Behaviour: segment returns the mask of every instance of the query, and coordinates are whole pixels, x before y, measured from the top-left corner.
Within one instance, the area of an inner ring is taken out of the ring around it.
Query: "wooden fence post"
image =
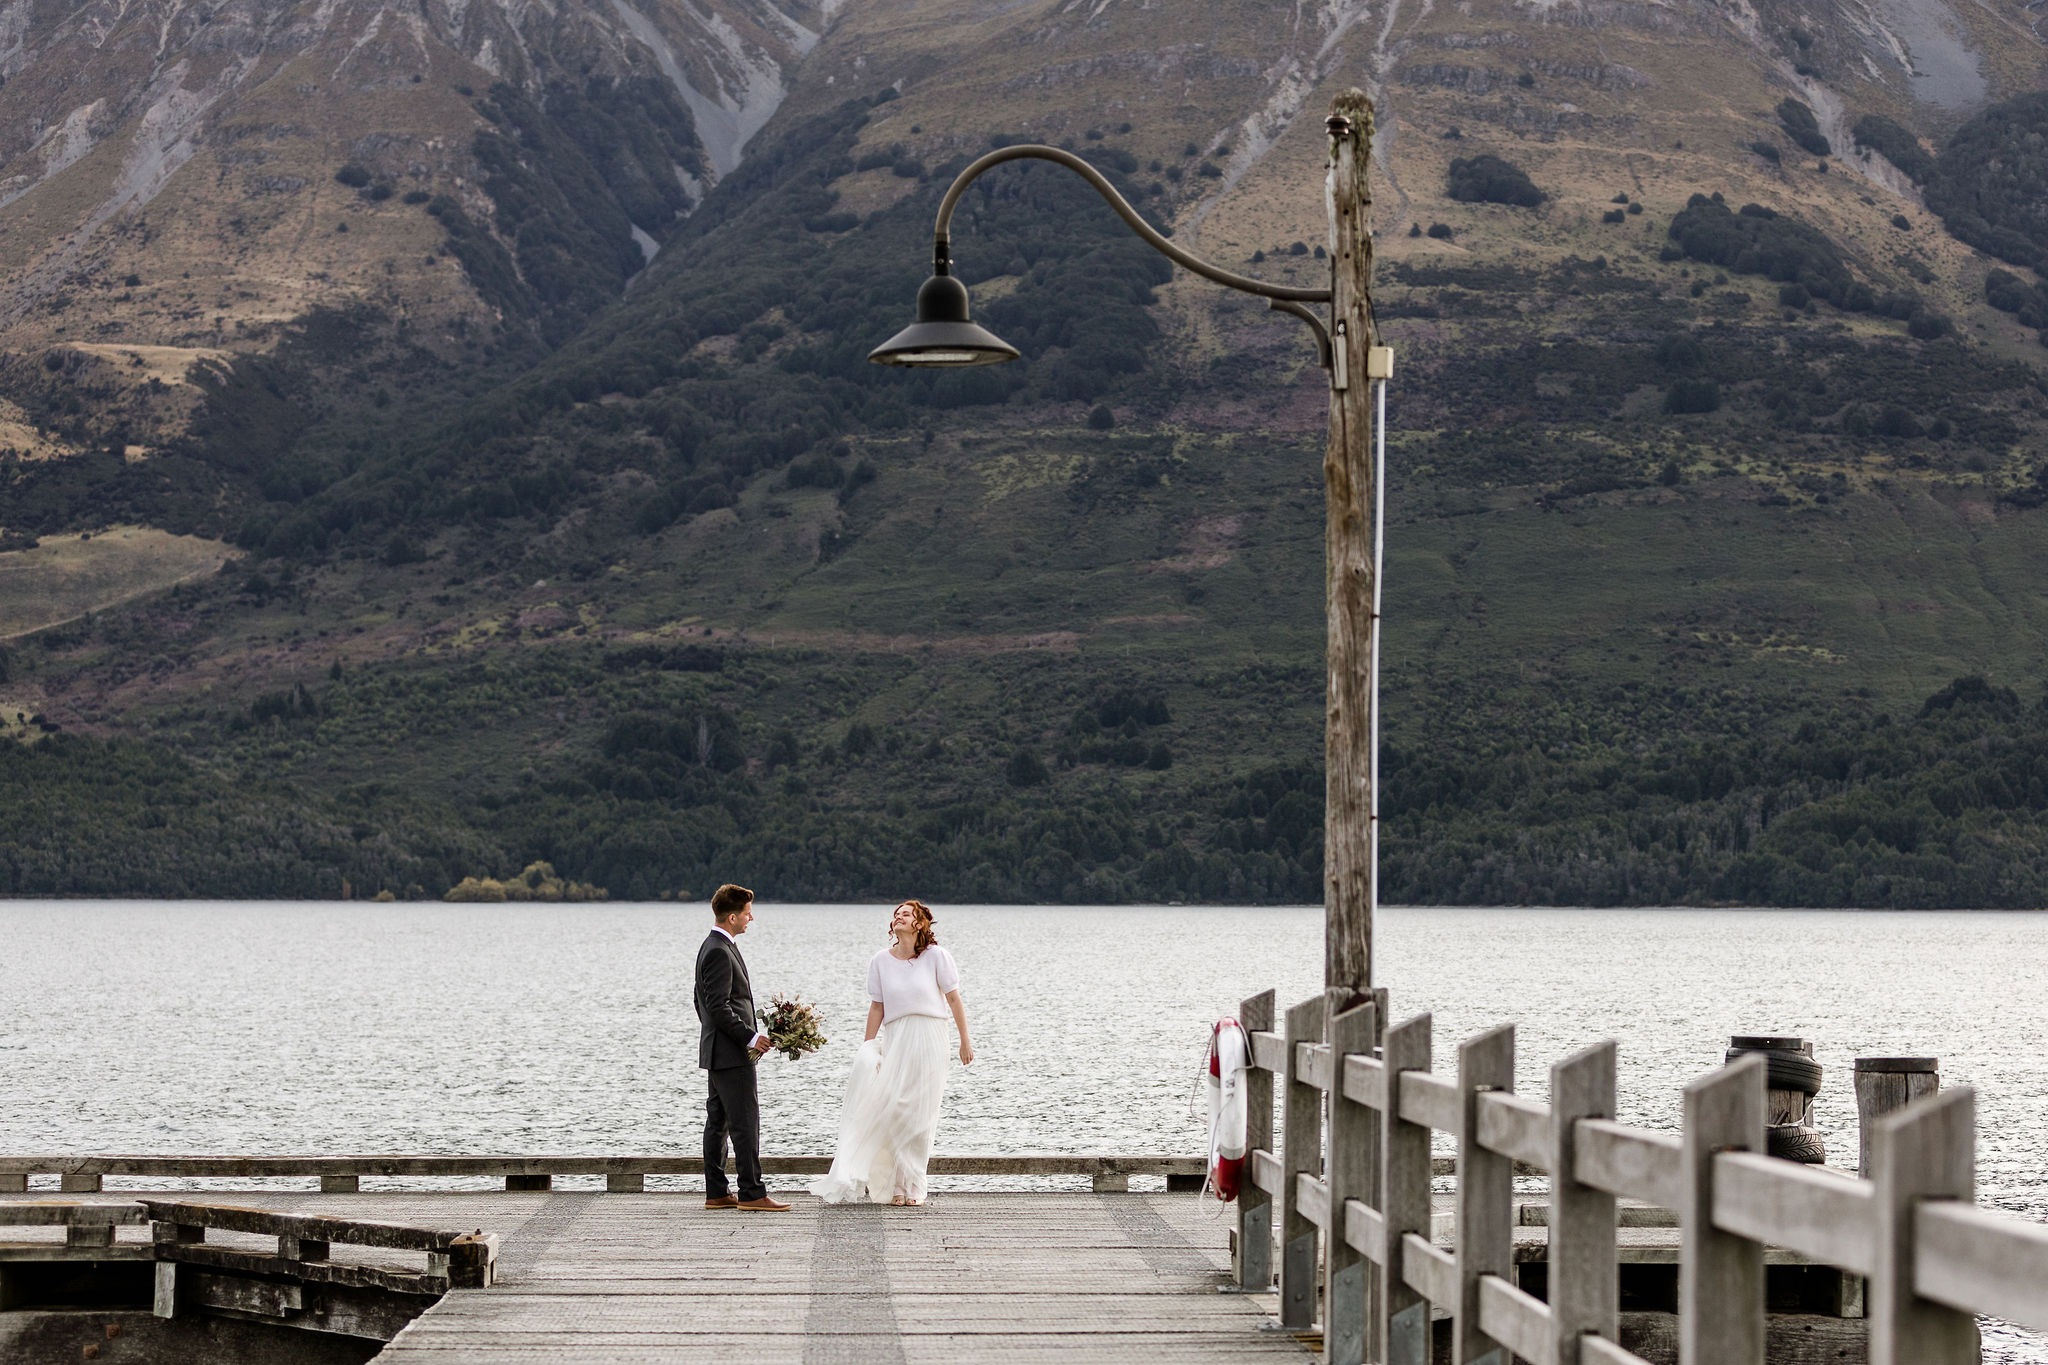
[[[1858,1174],[1871,1179],[1874,1171],[1873,1146],[1879,1120],[1940,1089],[1938,1059],[1930,1057],[1856,1057],[1853,1076],[1859,1123]]]
[[[1713,1159],[1719,1151],[1765,1151],[1767,1063],[1761,1054],[1752,1054],[1687,1085],[1683,1098],[1681,1248],[1679,1300],[1680,1361],[1685,1365],[1759,1365],[1764,1359],[1765,1300],[1762,1244],[1713,1227]]]
[[[1552,1170],[1547,1297],[1551,1312],[1558,1365],[1577,1365],[1581,1336],[1594,1335],[1618,1343],[1618,1261],[1614,1195],[1579,1182],[1575,1174],[1575,1123],[1582,1118],[1613,1119],[1617,1080],[1616,1045],[1611,1039],[1586,1048],[1552,1066],[1550,1092],[1557,1166]]]
[[[1252,1064],[1246,1071],[1247,1113],[1246,1175],[1238,1201],[1238,1225],[1235,1252],[1236,1283],[1241,1291],[1264,1293],[1272,1285],[1272,1197],[1255,1183],[1252,1152],[1273,1149],[1273,1075]],[[1248,1037],[1253,1032],[1271,1032],[1275,1022],[1275,991],[1269,990],[1241,1002],[1238,1018]]]
[[[1479,1284],[1485,1274],[1512,1279],[1513,1198],[1511,1158],[1485,1149],[1478,1141],[1477,1123],[1479,1096],[1482,1091],[1513,1091],[1515,1026],[1505,1025],[1481,1034],[1458,1045],[1459,1114],[1455,1227],[1455,1248],[1460,1290],[1453,1330],[1453,1365],[1470,1365],[1484,1361],[1492,1365],[1507,1365],[1508,1351],[1482,1332],[1479,1326]]]
[[[1367,1318],[1367,1260],[1345,1237],[1345,1202],[1353,1198],[1377,1207],[1371,1193],[1377,1114],[1343,1094],[1344,1060],[1350,1054],[1371,1054],[1378,1029],[1379,1008],[1370,1001],[1330,1018],[1328,1032],[1331,1061],[1328,1154],[1325,1164],[1328,1215],[1323,1258],[1324,1365],[1364,1365]]]
[[[1872,1155],[1875,1180],[1876,1241],[1874,1270],[1868,1282],[1869,1365],[1975,1365],[1981,1356],[1974,1316],[1918,1297],[1914,1291],[1915,1204],[1926,1199],[1974,1200],[1974,1091],[1967,1086],[1917,1102],[1878,1123]]]
[[[1384,1244],[1379,1264],[1374,1329],[1383,1365],[1429,1365],[1431,1350],[1430,1303],[1407,1283],[1403,1274],[1403,1235],[1413,1233],[1428,1241],[1432,1231],[1431,1131],[1427,1126],[1403,1120],[1398,1110],[1401,1073],[1413,1071],[1429,1072],[1432,1062],[1432,1015],[1423,1013],[1387,1030],[1381,1054],[1386,1078],[1386,1104],[1381,1113],[1381,1179]]]
[[[1294,1330],[1307,1330],[1314,1324],[1318,1289],[1317,1260],[1318,1227],[1302,1212],[1298,1175],[1319,1175],[1322,1155],[1322,1090],[1299,1076],[1298,1044],[1322,1041],[1327,1000],[1319,994],[1287,1010],[1285,1018],[1285,1079],[1282,1142],[1280,1325]]]

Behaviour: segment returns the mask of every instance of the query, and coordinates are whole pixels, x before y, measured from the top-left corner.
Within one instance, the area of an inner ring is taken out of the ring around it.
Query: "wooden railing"
[[[702,1158],[681,1156],[532,1156],[510,1155],[442,1156],[231,1156],[99,1155],[0,1157],[0,1192],[26,1192],[30,1175],[57,1175],[62,1192],[97,1192],[106,1176],[238,1179],[318,1176],[323,1192],[354,1192],[363,1177],[457,1177],[502,1179],[510,1190],[548,1190],[556,1176],[604,1176],[610,1192],[642,1192],[648,1175],[702,1175]],[[1088,1155],[950,1156],[931,1157],[928,1174],[953,1176],[1087,1176],[1097,1192],[1126,1190],[1131,1175],[1165,1176],[1170,1189],[1200,1189],[1205,1167],[1201,1157]],[[831,1158],[823,1156],[763,1156],[761,1165],[768,1176],[823,1175],[830,1169]]]
[[[1680,1231],[1678,1331],[1684,1365],[1763,1365],[1765,1332],[1764,1251],[1767,1242],[1866,1277],[1870,1365],[1975,1365],[1978,1313],[2048,1330],[2048,1228],[1974,1208],[1974,1092],[1960,1087],[1919,1100],[1876,1125],[1872,1180],[1765,1156],[1766,1063],[1748,1056],[1685,1087],[1680,1133],[1655,1132],[1615,1122],[1616,1046],[1610,1040],[1554,1064],[1548,1105],[1514,1095],[1515,1031],[1507,1025],[1460,1042],[1453,1076],[1432,1072],[1431,1016],[1423,1014],[1386,1029],[1386,994],[1339,1014],[1320,996],[1289,1009],[1277,1030],[1273,992],[1243,1002],[1240,1017],[1251,1039],[1249,1184],[1240,1202],[1235,1271],[1243,1289],[1271,1286],[1274,1201],[1279,1202],[1279,1304],[1284,1327],[1311,1329],[1320,1299],[1327,1365],[1428,1365],[1432,1304],[1452,1319],[1453,1361],[1482,1362],[1495,1350],[1538,1365],[1646,1365],[1620,1345],[1616,1198],[1676,1210]],[[1515,1162],[1550,1174],[1547,1298],[1525,1292],[1512,1279]],[[1457,1180],[1451,1245],[1431,1239],[1431,1134],[1439,1130],[1455,1137]]]

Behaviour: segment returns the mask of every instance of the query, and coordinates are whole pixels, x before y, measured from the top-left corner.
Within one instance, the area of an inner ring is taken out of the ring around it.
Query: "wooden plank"
[[[104,1227],[145,1225],[151,1220],[148,1211],[139,1203],[87,1203],[68,1201],[10,1202],[0,1202],[0,1226],[29,1226]]]
[[[421,1295],[440,1295],[450,1288],[448,1276],[350,1263],[288,1261],[275,1255],[214,1245],[188,1245],[166,1244],[157,1249],[160,1260],[252,1275],[287,1277],[308,1283],[332,1284]]]
[[[1295,1175],[1296,1189],[1295,1207],[1302,1216],[1321,1230],[1327,1230],[1329,1223],[1329,1198],[1325,1181],[1301,1171]]]
[[[1866,1289],[1870,1365],[1974,1365],[1979,1358],[1978,1334],[1973,1314],[1916,1294],[1915,1213],[1926,1201],[1974,1201],[1974,1090],[1963,1087],[1929,1096],[1879,1121],[1873,1144],[1875,1251]]]
[[[1518,1358],[1532,1365],[1576,1365],[1575,1359],[1559,1357],[1549,1308],[1545,1303],[1503,1279],[1491,1275],[1481,1278],[1477,1299],[1480,1328],[1485,1337],[1506,1347]]]
[[[2048,1331],[2048,1225],[2017,1220],[1964,1203],[1927,1200],[1915,1205],[1916,1238],[1913,1253],[1913,1289],[1916,1295],[1963,1311],[1996,1316],[2037,1331]]]
[[[252,1280],[194,1270],[180,1272],[177,1284],[180,1304],[191,1304],[281,1319],[294,1315],[305,1307],[303,1290],[297,1285]]]
[[[1346,1202],[1343,1235],[1347,1244],[1370,1262],[1377,1263],[1383,1255],[1386,1243],[1385,1222],[1380,1213],[1359,1201],[1351,1200]]]
[[[1729,1152],[1717,1156],[1712,1179],[1714,1223],[1720,1228],[1759,1242],[1774,1243],[1860,1275],[1871,1274],[1874,1262],[1875,1215],[1874,1186],[1821,1168],[1745,1152]]]
[[[1401,1074],[1398,1097],[1398,1109],[1405,1120],[1438,1131],[1455,1132],[1459,1125],[1460,1104],[1455,1082],[1426,1072],[1414,1072]],[[1454,1173],[1455,1165],[1447,1168],[1444,1173]]]
[[[1248,1183],[1239,1196],[1233,1253],[1235,1281],[1240,1290],[1265,1291],[1272,1284],[1272,1200],[1275,1186],[1262,1182],[1261,1157],[1272,1159],[1274,1074],[1256,1059],[1259,1034],[1269,1032],[1275,1023],[1276,992],[1269,990],[1241,1002],[1238,1017],[1252,1047],[1253,1058],[1244,1080],[1247,1099]]]
[[[1364,1365],[1368,1329],[1367,1259],[1348,1241],[1348,1209],[1373,1197],[1377,1171],[1377,1115],[1345,1094],[1338,1085],[1328,1097],[1329,1130],[1323,1182],[1324,1216],[1319,1224],[1324,1229],[1322,1291],[1325,1365]],[[1333,1058],[1332,1074],[1341,1074],[1349,1060],[1370,1054],[1377,1041],[1378,1005],[1371,1000],[1357,1007],[1328,1015],[1326,1056]],[[1332,998],[1333,1011],[1342,1001]]]
[[[1268,1195],[1280,1194],[1285,1178],[1284,1166],[1279,1157],[1267,1150],[1256,1149],[1250,1153],[1250,1167],[1254,1186]]]
[[[1251,1066],[1278,1075],[1286,1072],[1286,1039],[1279,1034],[1272,1032],[1270,1025],[1256,1031],[1246,1028],[1251,1050]]]
[[[1582,1337],[1579,1343],[1579,1365],[1650,1365],[1647,1361],[1624,1348],[1616,1341],[1596,1336]]]
[[[1377,1345],[1377,1359],[1389,1365],[1428,1365],[1430,1307],[1425,1293],[1408,1274],[1408,1247],[1412,1239],[1428,1247],[1431,1239],[1433,1204],[1429,1128],[1402,1115],[1397,1101],[1381,1107],[1380,1180],[1383,1243],[1377,1256],[1368,1253],[1378,1266],[1370,1332]],[[1432,1062],[1432,1017],[1425,1012],[1387,1030],[1382,1044],[1382,1061],[1388,1093],[1395,1100],[1414,1078],[1427,1075]]]
[[[1549,1106],[1505,1092],[1491,1092],[1479,1096],[1477,1116],[1477,1140],[1490,1151],[1545,1172],[1553,1169],[1556,1159]]]
[[[457,1231],[441,1231],[316,1215],[298,1215],[248,1207],[149,1199],[139,1201],[154,1220],[189,1227],[208,1228],[398,1250],[443,1251],[463,1234]]]
[[[1460,1293],[1457,1265],[1453,1255],[1411,1233],[1401,1236],[1403,1274],[1405,1283],[1429,1303],[1450,1310],[1458,1304]]]
[[[53,1242],[15,1243],[0,1243],[0,1263],[30,1263],[51,1262],[92,1263],[134,1260],[152,1260],[156,1254],[150,1246],[137,1243],[117,1243],[95,1246],[82,1246]]]
[[[1764,1358],[1764,1311],[1763,1244],[1716,1227],[1712,1219],[1714,1158],[1722,1150],[1764,1150],[1766,1065],[1763,1055],[1753,1053],[1687,1085],[1683,1097],[1683,1196],[1677,1203],[1682,1225],[1679,1302],[1680,1355],[1688,1365],[1753,1365]]]
[[[1579,1120],[1574,1133],[1574,1175],[1579,1182],[1624,1197],[1675,1210],[1680,1207],[1685,1187],[1681,1138],[1672,1135],[1642,1130],[1608,1120]]]
[[[1283,1176],[1280,1192],[1280,1324],[1295,1330],[1307,1330],[1315,1320],[1318,1285],[1318,1229],[1300,1207],[1297,1174],[1319,1175],[1322,1161],[1322,1092],[1300,1075],[1298,1042],[1322,1037],[1327,1010],[1326,998],[1318,994],[1285,1011],[1286,1071],[1280,1082],[1283,1087],[1281,1149]]]
[[[424,1156],[420,1155],[132,1156],[0,1156],[0,1175],[60,1174],[65,1192],[98,1192],[105,1174],[171,1178],[280,1178],[443,1177],[702,1175],[702,1158],[693,1156],[543,1155]],[[1105,1168],[1136,1174],[1201,1174],[1205,1159],[1187,1155],[959,1154],[932,1156],[927,1172],[948,1175],[1092,1175]],[[761,1168],[768,1175],[820,1175],[830,1169],[831,1157],[823,1155],[763,1155]]]
[[[1480,1282],[1489,1275],[1511,1280],[1513,1268],[1514,1219],[1511,1158],[1486,1148],[1479,1139],[1478,1120],[1484,1090],[1511,1091],[1514,1083],[1515,1027],[1505,1025],[1472,1037],[1459,1045],[1457,1083],[1460,1111],[1456,1131],[1459,1167],[1454,1238],[1460,1295],[1453,1306],[1453,1361],[1475,1363],[1498,1345],[1483,1329],[1479,1306]]]
[[[1616,1205],[1614,1194],[1580,1181],[1577,1145],[1582,1119],[1610,1119],[1614,1113],[1617,1081],[1616,1044],[1611,1039],[1580,1050],[1551,1068],[1552,1172],[1547,1291],[1551,1312],[1551,1353],[1559,1365],[1570,1365],[1580,1343],[1591,1337],[1618,1341],[1618,1260],[1615,1235]]]
[[[1329,1048],[1324,1043],[1304,1042],[1296,1045],[1296,1076],[1303,1082],[1326,1092],[1332,1088],[1333,1065]]]
[[[1377,1112],[1385,1106],[1385,1067],[1379,1058],[1361,1054],[1353,1054],[1345,1056],[1342,1080],[1342,1093],[1345,1098]]]

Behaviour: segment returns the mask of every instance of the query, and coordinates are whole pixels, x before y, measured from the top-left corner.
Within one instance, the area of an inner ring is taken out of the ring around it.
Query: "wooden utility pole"
[[[1363,994],[1372,984],[1372,914],[1376,897],[1373,672],[1377,621],[1373,545],[1374,479],[1369,351],[1376,343],[1371,318],[1370,150],[1374,129],[1373,104],[1355,87],[1336,96],[1327,123],[1330,139],[1328,198],[1331,213],[1332,323],[1331,399],[1326,460],[1326,550],[1327,666],[1325,870],[1326,986]]]

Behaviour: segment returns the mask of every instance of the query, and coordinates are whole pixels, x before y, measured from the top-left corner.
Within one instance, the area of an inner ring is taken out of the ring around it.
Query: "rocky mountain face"
[[[63,341],[267,351],[290,325],[318,309],[378,308],[435,344],[502,309],[505,300],[474,288],[440,248],[447,225],[406,202],[444,196],[470,220],[497,218],[478,134],[509,128],[478,111],[493,89],[532,107],[512,136],[526,140],[528,169],[572,195],[592,167],[619,208],[602,226],[632,239],[603,245],[632,266],[689,207],[732,167],[786,94],[787,74],[813,45],[830,9],[802,0],[729,0],[714,7],[654,0],[565,5],[459,0],[399,5],[368,0],[100,3],[7,0],[0,17],[0,335],[16,349]],[[530,154],[579,119],[566,138],[588,150],[567,168]],[[501,219],[490,227],[516,253],[517,226]]]

